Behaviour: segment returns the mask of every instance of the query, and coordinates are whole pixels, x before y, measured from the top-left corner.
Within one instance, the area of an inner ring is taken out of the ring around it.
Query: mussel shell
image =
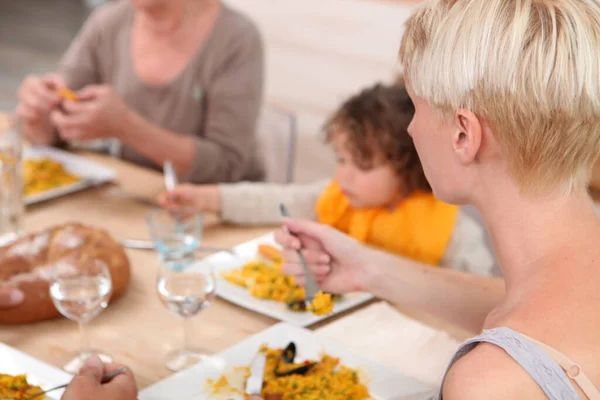
[[[302,375],[306,373],[311,369],[317,364],[315,362],[301,365],[296,368],[290,369],[283,371],[279,371],[279,366],[282,361],[285,364],[293,364],[295,359],[297,350],[294,342],[290,342],[282,352],[277,361],[275,369],[274,374],[279,377],[291,375],[295,374],[298,375]]]

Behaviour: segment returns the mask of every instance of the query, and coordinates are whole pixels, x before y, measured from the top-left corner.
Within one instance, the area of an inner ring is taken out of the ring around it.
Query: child
[[[218,213],[225,222],[243,225],[279,225],[281,221],[278,211],[278,204],[284,202],[294,218],[312,219],[335,227],[362,242],[393,253],[433,265],[444,265],[455,269],[490,275],[494,261],[483,240],[483,228],[456,207],[442,202],[434,197],[425,176],[415,148],[407,129],[412,119],[415,108],[402,85],[386,86],[377,84],[352,97],[341,106],[325,124],[324,132],[337,157],[337,166],[333,180],[306,184],[283,185],[263,183],[246,183],[211,185],[179,185],[173,192],[161,194],[159,201],[165,207],[190,206],[202,211]]]

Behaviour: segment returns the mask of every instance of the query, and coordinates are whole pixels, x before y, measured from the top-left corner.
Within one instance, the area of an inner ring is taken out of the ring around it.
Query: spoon
[[[165,185],[166,189],[170,192],[174,190],[178,183],[178,179],[173,165],[171,161],[168,160],[163,163],[163,169]]]

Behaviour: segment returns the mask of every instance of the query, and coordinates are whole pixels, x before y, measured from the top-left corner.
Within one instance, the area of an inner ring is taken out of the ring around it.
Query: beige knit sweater
[[[328,184],[329,179],[308,184],[292,184],[286,185],[262,183],[252,183],[224,184],[220,185],[222,211],[221,216],[224,221],[240,225],[281,225],[281,218],[278,211],[278,203],[285,203],[293,217],[304,219],[316,220],[316,204],[319,196]],[[483,275],[491,275],[495,260],[484,240],[484,230],[481,225],[466,213],[460,212],[449,244],[440,264],[458,270]]]
[[[71,89],[77,90],[92,84],[106,84],[111,86],[129,107],[154,124],[178,134],[193,137],[196,154],[194,163],[186,178],[194,183],[233,182],[244,180],[262,180],[264,173],[257,146],[256,126],[263,95],[264,67],[264,54],[262,41],[259,31],[250,19],[224,4],[221,12],[208,38],[180,73],[168,83],[160,85],[148,85],[140,79],[133,69],[130,50],[131,32],[135,11],[130,1],[122,0],[107,4],[94,12],[88,19],[59,64],[59,71]],[[131,147],[124,146],[121,153],[123,159],[151,168],[162,168]]]

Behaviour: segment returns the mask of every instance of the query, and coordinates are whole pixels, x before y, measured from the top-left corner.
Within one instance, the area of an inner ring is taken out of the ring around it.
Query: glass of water
[[[185,259],[173,260],[169,262],[161,262],[157,277],[157,290],[159,298],[169,311],[183,320],[184,341],[182,347],[168,354],[166,364],[167,368],[172,371],[178,371],[189,367],[208,357],[203,352],[192,345],[193,331],[192,318],[201,311],[209,306],[216,294],[216,281],[212,267],[207,263],[198,262],[191,258]]]
[[[24,211],[23,196],[21,140],[19,132],[17,128],[17,120],[4,114],[0,113],[0,246],[10,242],[17,238],[22,232],[22,220]]]
[[[80,332],[81,346],[79,352],[62,368],[68,372],[74,374],[78,372],[89,356],[95,354],[105,361],[110,361],[110,357],[92,349],[84,326],[101,313],[107,306],[112,290],[112,283],[109,270],[103,261],[97,259],[75,260],[63,261],[56,264],[52,271],[50,290],[50,295],[55,306],[60,313],[67,318],[78,323]]]
[[[159,298],[169,311],[182,318],[184,327],[184,340],[183,347],[168,354],[166,365],[171,371],[178,371],[195,364],[208,357],[192,346],[193,329],[191,319],[202,310],[209,306],[216,294],[216,280],[212,266],[207,262],[198,260],[195,253],[199,246],[202,234],[203,221],[202,215],[193,210],[182,208],[173,210],[159,210],[152,213],[148,216],[148,222],[150,233],[159,256],[160,263],[157,276],[157,290]]]
[[[155,248],[161,258],[179,257],[195,251],[199,246],[202,238],[203,226],[203,216],[195,210],[185,207],[181,207],[169,210],[165,209],[157,210],[149,214],[147,218],[150,234],[155,246]]]

